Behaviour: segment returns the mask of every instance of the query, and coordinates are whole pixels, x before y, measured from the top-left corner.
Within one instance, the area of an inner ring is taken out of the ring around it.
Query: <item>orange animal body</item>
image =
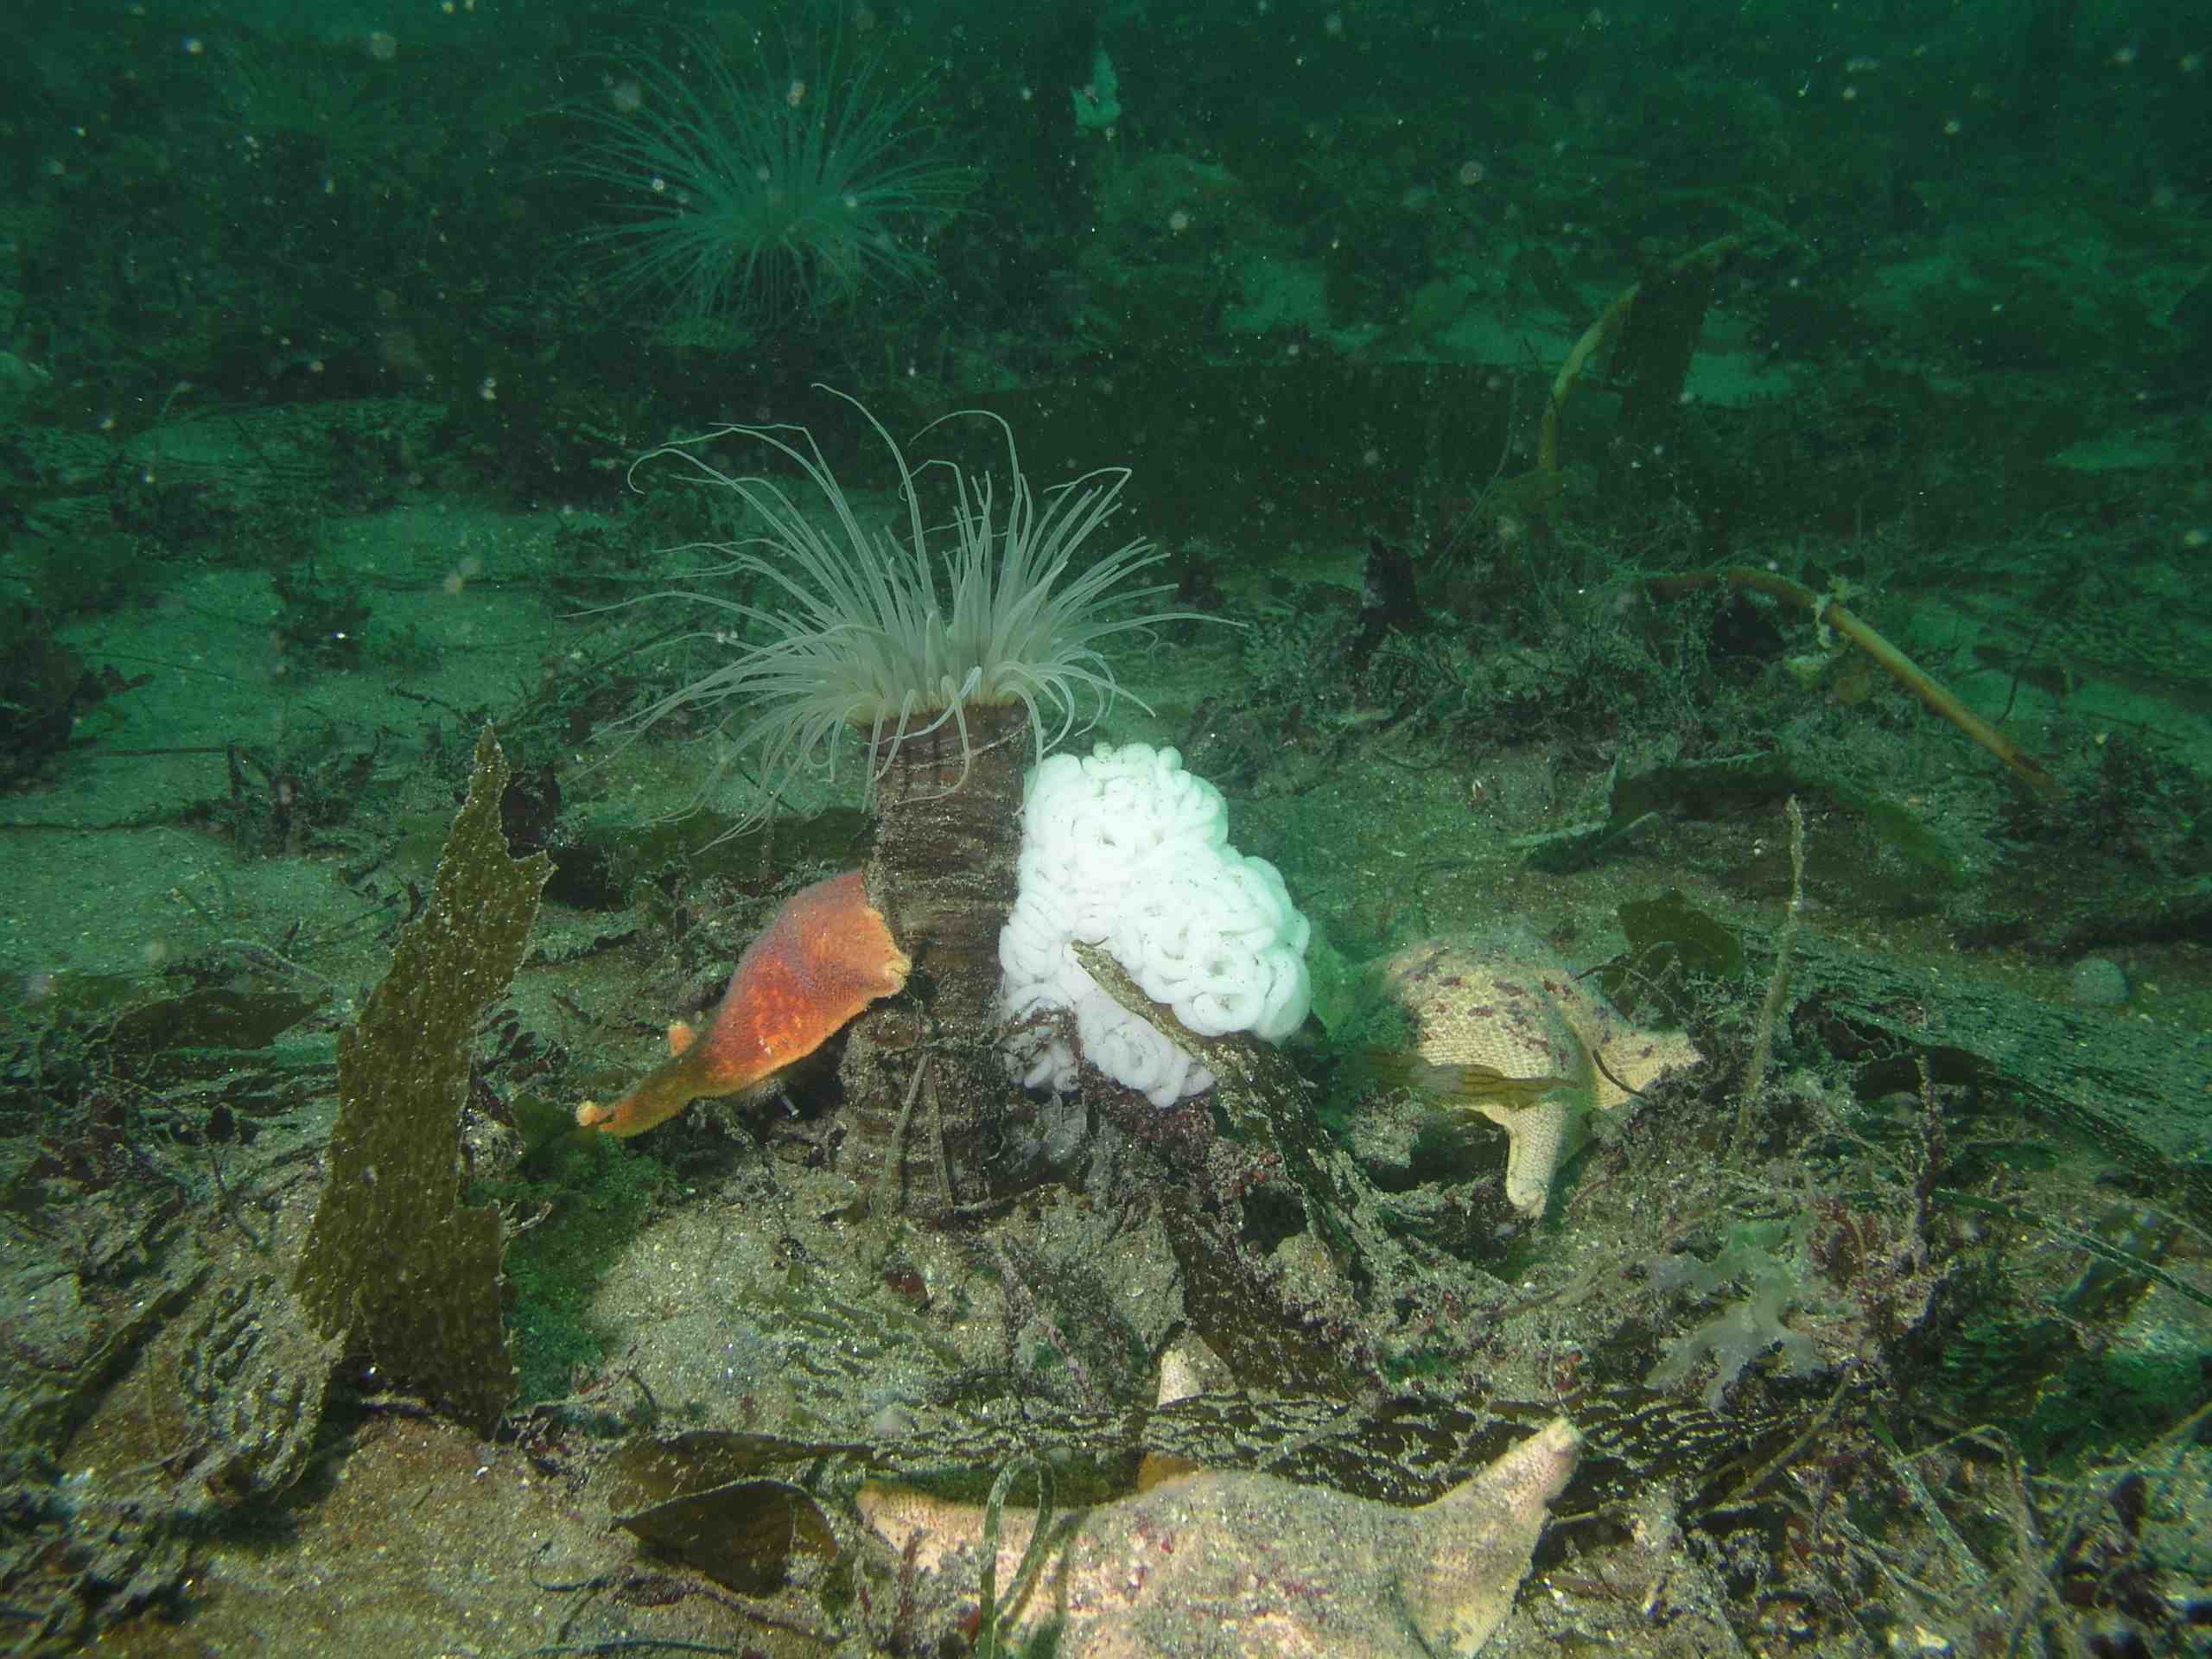
[[[703,1035],[680,1020],[669,1028],[671,1058],[608,1108],[587,1100],[577,1110],[578,1125],[620,1137],[637,1135],[677,1113],[694,1098],[728,1096],[758,1086],[818,1047],[874,1000],[902,990],[912,963],[893,941],[883,916],[866,900],[861,872],[855,870],[806,887],[789,899],[744,953]]]

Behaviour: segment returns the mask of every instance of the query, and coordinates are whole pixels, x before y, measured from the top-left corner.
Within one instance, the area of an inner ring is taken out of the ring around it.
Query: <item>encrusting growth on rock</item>
[[[623,1138],[640,1134],[681,1111],[692,1099],[729,1096],[759,1087],[817,1049],[872,1002],[902,990],[912,963],[895,943],[881,912],[868,901],[861,871],[854,870],[807,887],[791,897],[744,953],[703,1035],[680,1020],[668,1030],[671,1058],[609,1107],[586,1100],[577,1111],[578,1125]]]

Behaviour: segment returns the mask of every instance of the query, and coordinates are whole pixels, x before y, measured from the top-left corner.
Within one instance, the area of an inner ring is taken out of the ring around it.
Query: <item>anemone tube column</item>
[[[1013,1154],[1008,1119],[1022,1104],[1001,1053],[999,936],[1016,896],[1025,770],[1033,748],[1028,712],[1020,702],[967,704],[964,733],[950,717],[927,735],[878,741],[874,841],[863,867],[866,891],[913,963],[906,996],[872,1006],[850,1027],[842,1067],[843,1137],[836,1157],[878,1211],[939,1221],[1013,1188],[1024,1178]]]

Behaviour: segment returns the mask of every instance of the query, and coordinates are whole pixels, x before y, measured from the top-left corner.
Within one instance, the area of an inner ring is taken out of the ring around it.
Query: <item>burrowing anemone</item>
[[[1014,896],[1025,764],[1094,722],[1123,691],[1097,646],[1109,637],[1190,614],[1153,608],[1166,587],[1131,582],[1165,556],[1141,537],[1094,554],[1128,474],[1105,468],[1037,496],[1006,429],[1006,486],[942,461],[913,465],[879,421],[860,410],[897,465],[905,524],[873,529],[861,518],[812,435],[800,428],[733,426],[659,451],[742,499],[756,533],[724,546],[705,575],[750,582],[750,601],[702,590],[674,595],[716,610],[731,659],[658,700],[630,722],[639,730],[683,708],[717,709],[728,760],[753,772],[760,790],[750,817],[766,817],[802,773],[835,768],[848,741],[857,741],[874,833],[863,869],[864,893],[914,967],[906,996],[874,1006],[854,1022],[842,1063],[842,1165],[865,1186],[911,1210],[941,1214],[982,1198],[1017,1173],[988,1167],[1001,1112],[1014,1101],[995,1040],[999,932]],[[760,444],[796,468],[806,488],[718,469],[702,451],[733,438]],[[931,524],[924,482],[942,485],[941,523]]]

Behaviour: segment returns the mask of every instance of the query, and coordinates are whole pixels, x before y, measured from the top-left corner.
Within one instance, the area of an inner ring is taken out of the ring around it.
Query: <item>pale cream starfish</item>
[[[1415,1021],[1418,1054],[1431,1070],[1414,1081],[1454,1096],[1505,1129],[1509,1136],[1505,1192],[1513,1207],[1532,1219],[1541,1216],[1556,1170],[1586,1140],[1589,1112],[1612,1110],[1673,1068],[1700,1063],[1703,1057],[1685,1035],[1633,1027],[1599,992],[1577,979],[1563,960],[1532,936],[1430,940],[1401,952],[1384,965],[1382,982]],[[1550,1087],[1511,1089],[1515,1080]]]
[[[1554,1498],[1573,1470],[1582,1437],[1562,1416],[1514,1446],[1483,1471],[1430,1503],[1408,1510],[1261,1474],[1207,1471],[1179,1474],[1136,1496],[1055,1518],[1043,1567],[1007,1603],[1008,1635],[1018,1641],[1058,1620],[1058,1659],[1470,1659],[1506,1618]],[[869,1483],[858,1498],[866,1522],[927,1580],[970,1596],[980,1580],[982,1511],[896,1486]],[[1001,1516],[996,1574],[1003,1595],[1011,1586],[1035,1526],[1035,1513],[1007,1508]]]

